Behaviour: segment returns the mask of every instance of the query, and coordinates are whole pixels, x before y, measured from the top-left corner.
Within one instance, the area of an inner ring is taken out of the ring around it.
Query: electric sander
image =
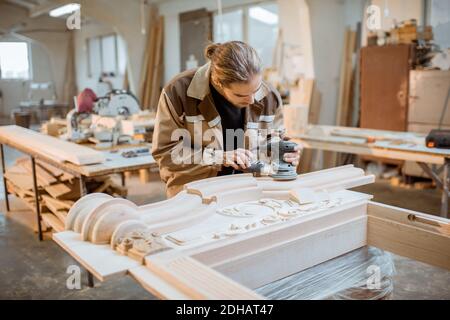
[[[246,170],[249,172],[259,174],[268,174],[275,180],[295,180],[297,177],[297,171],[296,167],[292,163],[284,161],[284,155],[287,153],[292,153],[296,152],[297,144],[291,141],[278,139],[267,144],[267,149],[271,156],[271,166],[261,161],[257,161],[251,164],[251,166]]]

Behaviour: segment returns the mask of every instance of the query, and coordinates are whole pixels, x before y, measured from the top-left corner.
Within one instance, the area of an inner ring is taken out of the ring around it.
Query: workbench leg
[[[10,211],[9,196],[8,198],[9,193],[7,187],[6,179],[5,177],[6,169],[6,165],[5,161],[4,154],[3,144],[0,144],[1,161],[3,177],[3,182],[5,194],[6,211],[8,212]]]
[[[126,181],[125,172],[121,172],[121,184],[124,188],[126,184]]]
[[[35,201],[38,230],[38,236],[40,241],[44,240],[43,239],[42,229],[41,224],[41,216],[39,198],[37,180],[36,171],[36,167],[35,158],[31,156],[32,170],[33,184]]]
[[[94,278],[92,273],[88,271],[87,270],[88,274],[88,287],[93,288],[94,286]]]
[[[84,176],[80,176],[79,178],[80,182],[80,196],[82,197],[86,195],[87,193],[86,182]]]
[[[450,158],[446,158],[445,161],[443,173],[443,179],[442,184],[443,186],[441,202],[441,216],[446,218],[450,216],[449,211],[448,213],[449,208],[448,204],[449,198],[449,191],[450,167]]]

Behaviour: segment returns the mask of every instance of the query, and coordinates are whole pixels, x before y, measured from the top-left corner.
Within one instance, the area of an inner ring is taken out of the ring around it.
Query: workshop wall
[[[79,91],[83,90],[85,88],[91,88],[97,95],[101,95],[101,89],[98,82],[99,78],[98,74],[90,76],[88,70],[89,70],[88,63],[88,47],[87,43],[89,38],[110,35],[116,32],[113,27],[92,21],[82,26],[81,31],[76,31],[74,41],[76,67],[77,71],[76,78]],[[108,78],[112,83],[114,89],[123,89],[124,74],[118,74],[114,77]]]
[[[0,80],[0,89],[3,93],[3,105],[0,111],[1,116],[6,117],[10,115],[12,110],[18,106],[20,102],[28,99],[28,91],[30,82],[46,82],[50,81],[55,85],[57,100],[63,99],[64,77],[69,36],[65,31],[66,28],[64,20],[50,18],[47,14],[33,19],[28,18],[27,10],[2,2],[0,5],[0,29],[7,31],[17,25],[17,21],[26,21],[25,26],[19,26],[18,32],[27,37],[27,38],[11,35],[1,36],[0,41],[25,41],[30,44],[30,65],[32,76],[31,80]]]
[[[141,32],[142,27],[141,22],[143,22],[146,29],[148,29],[151,6],[146,5],[143,13],[140,1],[127,1],[125,8],[123,0],[98,0],[96,1],[80,1],[83,15],[96,23],[84,25],[80,30],[74,31],[77,33],[75,47],[77,51],[76,57],[77,83],[79,88],[84,88],[87,84],[92,85],[91,79],[88,79],[86,73],[87,55],[80,52],[86,48],[85,40],[88,36],[93,34],[100,35],[109,34],[113,31],[122,37],[126,44],[128,60],[128,77],[131,91],[137,96],[141,95],[139,91],[142,67],[147,35]],[[145,16],[145,21],[141,21],[141,16]],[[120,78],[115,80],[120,83]]]
[[[179,19],[178,14],[184,12],[204,8],[210,11],[217,10],[217,0],[192,0],[188,1],[182,0],[175,0],[173,1],[162,2],[158,5],[159,13],[164,16],[165,22],[164,26],[165,30],[164,45],[164,59],[165,63],[164,76],[164,83],[168,82],[173,77],[180,72],[180,40]],[[257,0],[228,0],[226,1],[222,1],[222,7],[225,9],[235,6],[261,2]]]
[[[446,0],[434,0],[430,3],[429,12],[429,22],[432,26],[434,35],[435,43],[439,45],[443,49],[450,48],[450,1]]]

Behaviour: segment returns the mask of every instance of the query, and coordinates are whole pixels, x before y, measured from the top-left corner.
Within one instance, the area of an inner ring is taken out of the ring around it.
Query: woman
[[[198,69],[185,71],[174,78],[163,88],[158,107],[152,145],[152,155],[159,165],[161,178],[166,184],[167,196],[172,197],[183,189],[183,184],[201,179],[245,171],[256,157],[245,144],[266,129],[282,127],[281,99],[279,93],[263,81],[261,62],[255,50],[244,42],[232,41],[221,44],[211,44],[206,48],[205,53],[208,63]],[[299,152],[286,155],[285,160],[298,166]]]

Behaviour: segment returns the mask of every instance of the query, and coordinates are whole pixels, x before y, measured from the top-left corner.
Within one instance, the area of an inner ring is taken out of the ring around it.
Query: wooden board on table
[[[0,142],[8,144],[14,147],[27,150],[27,153],[40,155],[40,154],[60,162],[64,162],[66,161],[78,165],[83,165],[101,163],[105,161],[104,154],[86,147],[82,146],[53,137],[28,129],[13,125],[9,126],[4,126],[0,127]]]
[[[85,166],[75,166],[71,164],[67,164],[67,168],[72,168],[83,175],[89,177],[94,176],[98,176],[107,174],[120,173],[125,171],[129,171],[142,169],[156,166],[156,162],[151,155],[146,155],[130,158],[126,158],[122,156],[120,152],[118,153],[104,152],[106,160],[104,163]]]

